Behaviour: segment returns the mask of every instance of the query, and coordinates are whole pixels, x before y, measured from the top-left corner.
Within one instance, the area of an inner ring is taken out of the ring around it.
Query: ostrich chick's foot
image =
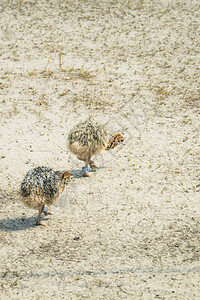
[[[83,174],[82,173],[82,177],[91,177],[91,174],[87,173]]]
[[[46,224],[40,222],[36,222],[36,225],[39,226],[46,226]]]
[[[94,168],[99,168],[99,166],[92,160],[90,160],[90,164],[89,162],[91,168],[93,169]]]
[[[82,170],[82,176],[85,177],[89,177],[92,175],[88,173],[90,172],[89,171],[88,167],[83,167]]]

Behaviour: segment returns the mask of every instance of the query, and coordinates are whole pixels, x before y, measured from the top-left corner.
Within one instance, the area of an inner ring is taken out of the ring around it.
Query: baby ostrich
[[[88,164],[92,168],[98,168],[94,161],[91,160],[91,157],[98,154],[103,150],[108,150],[112,149],[116,146],[124,143],[124,138],[119,133],[113,134],[109,141],[106,131],[103,125],[101,125],[94,121],[89,119],[76,125],[70,132],[68,138],[67,144],[68,148],[72,153],[76,155],[78,159],[85,162],[85,167],[82,168],[82,175],[85,177],[89,177],[88,171]]]
[[[37,167],[29,171],[26,175],[21,185],[20,192],[21,197],[21,201],[27,206],[34,209],[38,209],[38,215],[36,223],[38,225],[43,225],[40,220],[42,211],[43,212],[45,205],[49,206],[57,201],[60,194],[63,192],[65,185],[69,180],[72,175],[66,171],[65,172],[55,171],[49,168],[41,166],[43,167]]]

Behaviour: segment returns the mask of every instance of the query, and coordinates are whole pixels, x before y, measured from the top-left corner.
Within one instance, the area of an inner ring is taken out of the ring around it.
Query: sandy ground
[[[169,0],[89,1],[55,0],[0,0],[0,7],[0,115],[1,119],[0,146],[0,299],[191,299],[200,299],[200,213],[199,206],[200,192],[199,153],[200,71],[200,0],[173,1]],[[44,218],[45,227],[35,226],[37,212],[23,206],[17,195],[20,183],[28,170],[39,165],[45,165],[57,170],[67,170],[73,173],[75,178],[66,188],[57,204],[52,207],[53,215]],[[86,119],[89,115],[106,125],[108,133],[121,132],[126,140],[126,145],[103,153],[96,158],[101,167],[88,178],[83,178],[79,175],[83,164],[67,151],[66,142],[69,131],[78,121]]]

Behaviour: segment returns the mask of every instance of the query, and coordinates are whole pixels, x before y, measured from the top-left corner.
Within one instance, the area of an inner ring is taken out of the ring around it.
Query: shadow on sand
[[[33,217],[24,217],[26,218],[21,217],[0,220],[0,231],[6,232],[10,232],[26,230],[26,229],[34,227],[38,227],[36,224],[36,216],[31,216]],[[47,217],[43,218],[41,218],[43,222],[49,218]]]
[[[72,174],[74,177],[74,179],[78,178],[82,178],[82,176],[83,178],[81,169],[77,170],[69,170],[68,172]],[[95,173],[99,170],[106,168],[101,166],[97,169],[93,168],[95,169],[89,168],[89,173]]]

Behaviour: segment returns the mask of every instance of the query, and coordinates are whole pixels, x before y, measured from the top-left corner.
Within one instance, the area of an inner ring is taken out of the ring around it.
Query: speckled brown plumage
[[[63,192],[65,185],[68,181],[72,174],[65,172],[55,171],[49,168],[41,166],[43,167],[37,167],[29,171],[26,175],[24,179],[21,184],[20,191],[21,201],[27,206],[34,209],[38,209],[39,211],[37,222],[37,224],[40,224],[40,216],[42,212],[45,205],[50,206],[58,200],[59,195]]]
[[[109,141],[109,139],[106,130],[104,126],[94,121],[94,120],[89,119],[76,125],[70,132],[68,136],[68,140],[67,142],[68,148],[72,153],[76,155],[79,160],[85,161],[85,168],[87,168],[89,163],[91,167],[96,167],[95,162],[91,161],[91,157],[98,154],[103,150],[108,150],[112,149],[116,146],[124,142],[124,138],[118,133],[113,135]],[[85,173],[84,176],[88,176]]]
[[[108,141],[108,137],[105,128],[101,125],[89,119],[89,120],[80,123],[75,126],[70,132],[68,136],[68,147],[70,151],[76,155],[77,155],[83,159],[87,158],[89,156],[95,155],[97,154],[102,150],[106,148]]]

